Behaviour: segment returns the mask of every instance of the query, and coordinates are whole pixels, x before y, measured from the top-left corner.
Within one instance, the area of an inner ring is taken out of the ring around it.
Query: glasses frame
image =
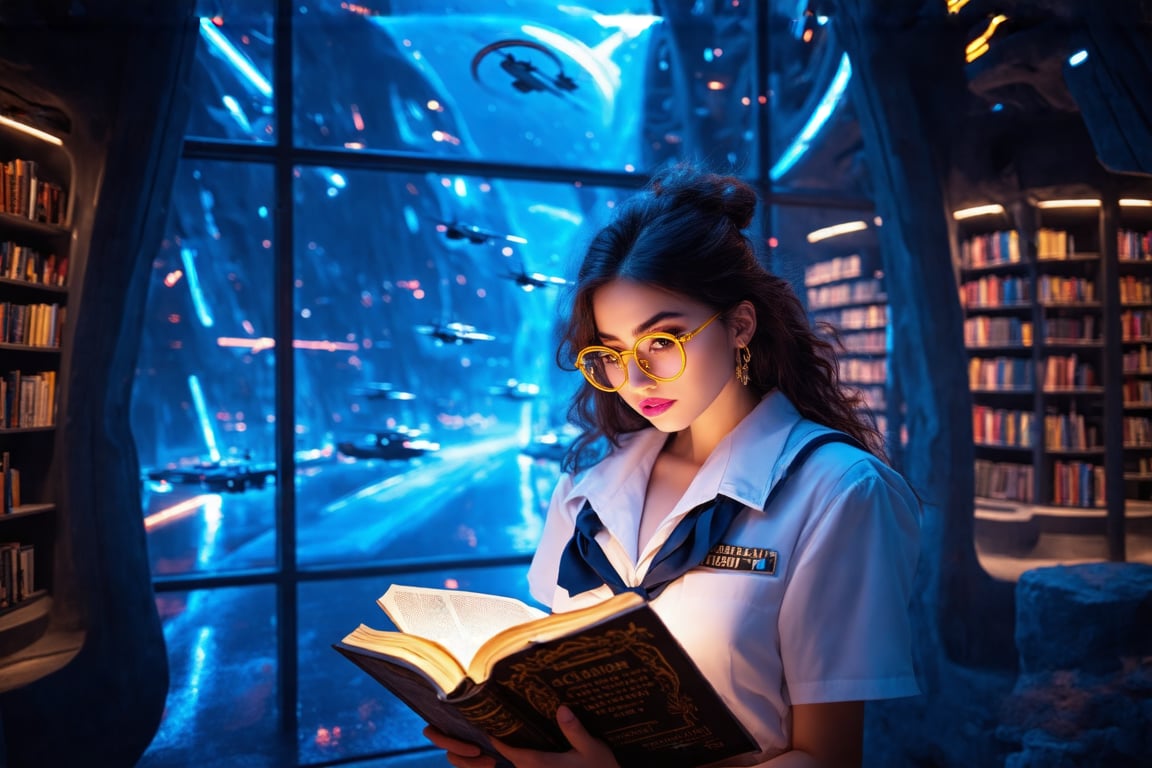
[[[630,350],[618,350],[602,345],[591,345],[584,348],[577,355],[576,366],[588,383],[599,390],[610,393],[617,392],[628,384],[630,367],[626,361],[626,356],[631,355],[636,362],[638,368],[651,380],[662,383],[675,381],[683,375],[687,367],[687,358],[684,345],[722,315],[723,310],[711,316],[695,329],[679,335],[663,332],[656,332],[644,334],[637,339]],[[670,340],[678,345],[682,361],[680,371],[673,377],[659,377],[648,370],[638,355],[638,349],[641,343],[655,338]],[[602,386],[590,377],[583,363],[585,357],[593,353],[608,353],[618,357],[624,373],[621,383],[613,388]]]

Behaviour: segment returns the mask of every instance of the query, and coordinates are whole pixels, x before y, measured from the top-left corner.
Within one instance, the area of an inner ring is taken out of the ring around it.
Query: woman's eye
[[[592,359],[597,365],[606,366],[610,365],[618,368],[621,367],[621,359],[618,353],[598,352]]]

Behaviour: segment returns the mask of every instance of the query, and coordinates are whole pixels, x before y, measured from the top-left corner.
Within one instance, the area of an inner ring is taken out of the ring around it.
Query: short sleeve
[[[909,605],[919,551],[920,506],[904,479],[888,468],[864,461],[856,463],[837,485],[839,489],[806,528],[797,546],[779,617],[780,646],[786,685],[793,704],[892,698],[919,694],[913,669]]]
[[[528,582],[530,594],[542,604],[552,607],[557,584],[560,558],[574,530],[574,520],[568,513],[564,500],[572,488],[572,479],[570,474],[563,474],[557,484],[552,495],[542,534],[528,572]]]

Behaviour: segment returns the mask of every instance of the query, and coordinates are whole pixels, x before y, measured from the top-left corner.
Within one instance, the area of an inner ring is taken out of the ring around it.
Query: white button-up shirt
[[[801,417],[784,394],[770,393],[712,452],[672,512],[640,551],[637,540],[649,474],[668,435],[650,428],[625,437],[622,447],[576,478],[564,474],[555,490],[542,537],[528,575],[532,595],[558,613],[600,601],[612,595],[607,585],[575,596],[556,584],[560,557],[573,532],[576,517],[587,499],[605,526],[595,538],[626,584],[639,585],[659,548],[689,510],[722,494],[746,505],[720,542],[739,552],[767,549],[776,554],[775,571],[714,567],[696,567],[672,583],[650,604],[760,745],[761,753],[729,765],[752,765],[790,749],[790,705],[912,696],[919,692],[911,661],[911,633],[908,608],[919,547],[919,502],[901,476],[872,455],[848,444],[833,443],[819,447],[764,510],[764,500],[798,446],[797,437],[815,425]]]

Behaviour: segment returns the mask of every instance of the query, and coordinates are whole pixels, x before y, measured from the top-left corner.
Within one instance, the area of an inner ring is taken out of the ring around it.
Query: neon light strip
[[[847,54],[843,54],[835,74],[825,94],[803,128],[786,151],[779,158],[770,171],[770,178],[774,181],[779,180],[801,158],[832,115],[845,92],[851,78],[852,68]]]
[[[989,50],[990,46],[989,40],[993,35],[1000,24],[1007,20],[1007,16],[1002,14],[998,14],[991,19],[984,32],[966,45],[966,61],[970,63],[981,56]]]
[[[52,135],[38,129],[16,120],[0,115],[0,124],[10,127],[46,142],[59,146],[63,144],[62,140]]]
[[[221,457],[214,434],[211,421],[208,414],[201,386],[195,373],[188,376],[189,387],[199,423],[211,461],[218,462]]]
[[[218,494],[207,494],[197,496],[161,510],[145,517],[144,524],[146,531],[150,530],[181,518],[188,516],[201,507],[210,503],[215,499],[218,503],[220,498]]]
[[[200,321],[204,327],[213,327],[214,319],[206,303],[196,269],[191,248],[181,248],[181,255],[189,288],[190,295]]]
[[[987,204],[954,211],[952,215],[955,220],[961,220],[986,215],[992,215],[1003,214],[1005,210],[1002,204]]]
[[[1044,209],[1053,208],[1087,208],[1100,207],[1102,201],[1098,199],[1059,199],[1055,200],[1046,200],[1037,202],[1037,207]]]
[[[867,222],[860,220],[841,223],[813,231],[807,234],[806,238],[808,242],[813,243],[841,235],[863,230],[867,229]]]
[[[267,98],[271,98],[273,91],[271,84],[256,70],[247,57],[238,51],[217,28],[210,18],[200,18],[200,30],[204,37],[248,80]]]
[[[247,348],[253,353],[275,348],[276,344],[275,339],[268,337],[247,338],[237,337],[217,337],[217,346],[236,348]],[[292,344],[293,348],[323,351],[358,351],[360,346],[353,342],[338,342],[326,340],[311,340],[295,339]]]

